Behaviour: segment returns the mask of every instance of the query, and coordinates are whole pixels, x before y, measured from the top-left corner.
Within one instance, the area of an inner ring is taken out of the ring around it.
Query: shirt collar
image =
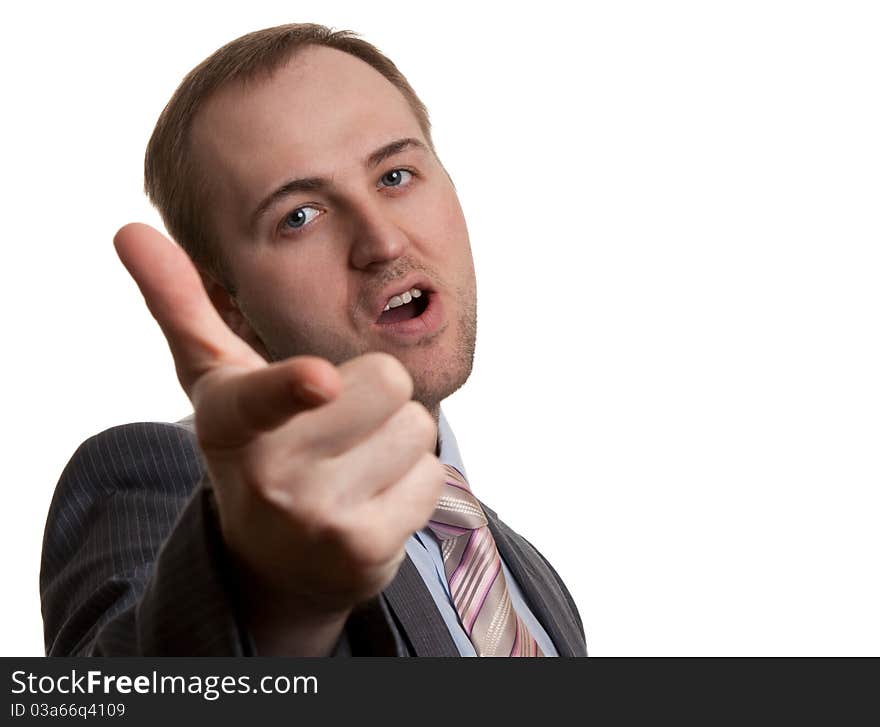
[[[439,453],[438,458],[444,464],[450,465],[456,468],[467,480],[467,474],[465,470],[460,452],[455,437],[449,424],[441,408],[440,407],[438,421],[438,445]]]

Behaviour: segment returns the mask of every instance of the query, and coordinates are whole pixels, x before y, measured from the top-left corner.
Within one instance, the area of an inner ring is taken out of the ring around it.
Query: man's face
[[[464,383],[472,367],[476,330],[476,292],[474,268],[465,221],[452,183],[432,151],[403,95],[376,70],[354,57],[327,47],[306,48],[270,78],[228,87],[211,98],[197,116],[193,130],[194,154],[207,180],[208,215],[214,244],[218,245],[234,295],[214,289],[214,298],[232,328],[273,360],[301,354],[319,355],[337,364],[368,351],[385,351],[397,357],[409,371],[415,383],[414,398],[434,412],[439,402]],[[382,312],[388,300],[416,287],[423,293],[398,309]]]

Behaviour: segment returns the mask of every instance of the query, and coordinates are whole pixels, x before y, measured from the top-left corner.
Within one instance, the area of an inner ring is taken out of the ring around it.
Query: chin
[[[429,365],[421,371],[410,371],[414,382],[413,399],[421,403],[430,412],[436,416],[438,408],[441,402],[463,386],[471,374],[473,363],[473,354],[471,350],[467,355],[450,362],[446,366],[439,365],[433,366]]]
[[[476,305],[468,308],[468,314],[461,316],[458,322],[457,330],[452,337],[455,342],[444,351],[439,347],[429,347],[423,350],[431,352],[423,359],[411,362],[407,367],[413,379],[414,384],[413,399],[421,403],[435,416],[441,402],[463,386],[472,372],[476,343]]]

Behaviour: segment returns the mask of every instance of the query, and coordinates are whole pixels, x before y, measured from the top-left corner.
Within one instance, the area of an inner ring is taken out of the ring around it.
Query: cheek
[[[442,188],[439,193],[432,195],[430,200],[420,202],[418,209],[419,216],[425,226],[424,230],[429,238],[438,249],[442,249],[441,256],[445,257],[465,254],[470,258],[470,248],[467,228],[463,213],[456,194],[451,186]]]
[[[339,281],[334,278],[330,261],[323,261],[317,256],[290,255],[281,250],[272,250],[255,256],[239,265],[238,296],[243,306],[263,321],[284,326],[293,321],[321,319],[330,310],[329,303],[339,298],[332,293],[339,290]]]
[[[463,278],[471,279],[474,277],[474,266],[473,259],[466,222],[457,197],[453,194],[443,209],[443,229],[445,238],[447,254],[457,262],[457,266]],[[469,281],[462,279],[463,284]]]

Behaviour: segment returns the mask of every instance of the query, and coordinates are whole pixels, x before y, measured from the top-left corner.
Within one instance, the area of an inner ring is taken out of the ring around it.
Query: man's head
[[[399,358],[415,380],[415,397],[431,410],[465,381],[472,367],[476,327],[476,289],[467,229],[452,183],[434,152],[427,112],[396,67],[370,45],[348,33],[334,33],[317,25],[292,25],[252,33],[225,46],[189,74],[163,112],[146,152],[146,190],[162,215],[168,229],[199,266],[213,301],[231,328],[271,360],[309,353],[338,363],[371,350],[383,350]],[[382,312],[387,300],[416,287],[423,294],[399,309]]]

